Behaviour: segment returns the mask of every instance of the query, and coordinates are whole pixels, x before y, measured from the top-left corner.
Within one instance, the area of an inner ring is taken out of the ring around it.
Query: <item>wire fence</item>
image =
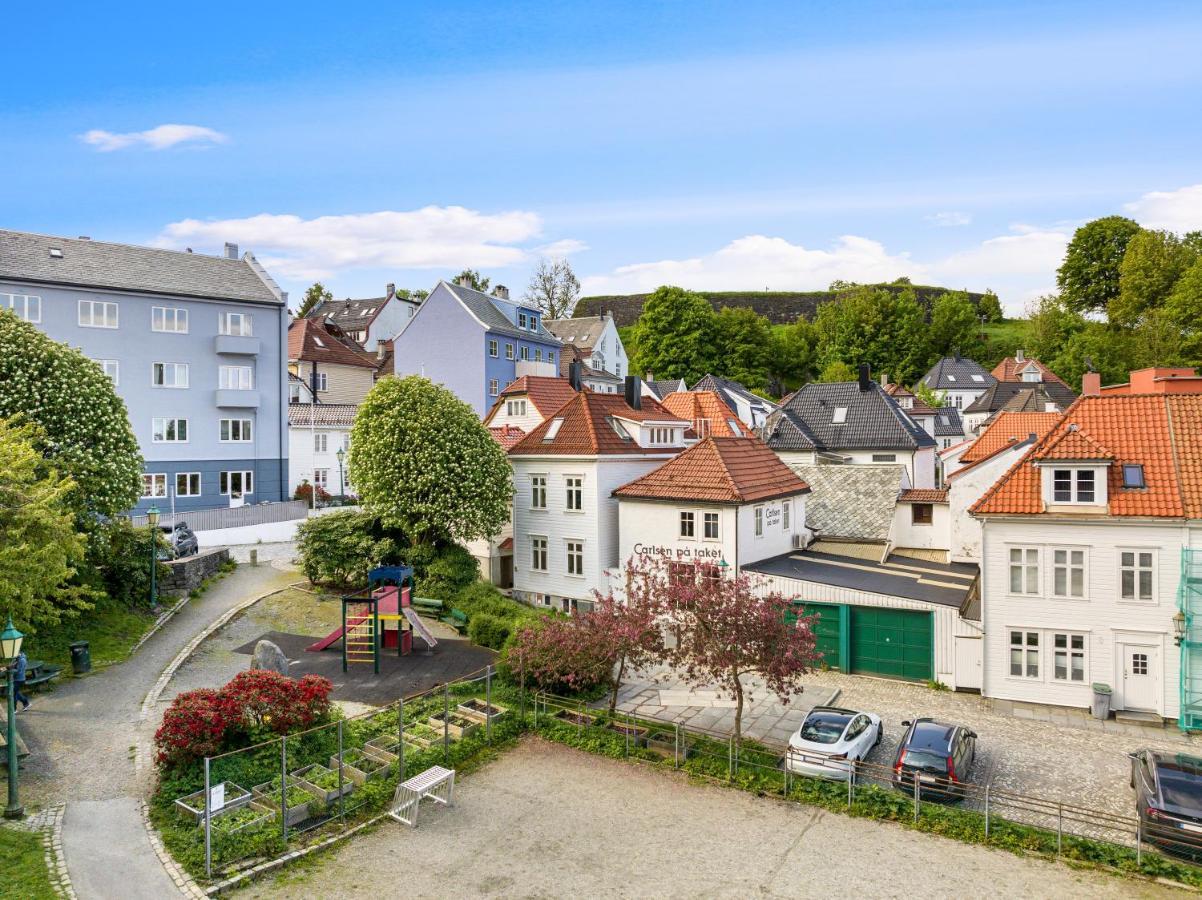
[[[195,532],[256,525],[303,519],[308,516],[309,504],[301,499],[278,502],[268,502],[238,507],[218,507],[177,511],[173,514],[165,513],[160,516],[160,526],[173,525],[177,522],[184,522]],[[145,514],[129,516],[131,524],[144,528],[148,523],[148,518]]]

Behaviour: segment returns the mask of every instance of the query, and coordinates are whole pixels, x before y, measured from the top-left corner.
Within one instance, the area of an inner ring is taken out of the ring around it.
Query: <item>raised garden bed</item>
[[[596,717],[570,709],[562,709],[558,712],[552,717],[573,725],[578,725],[587,727],[596,724]]]
[[[214,817],[211,821],[210,828],[214,836],[228,836],[240,832],[266,826],[274,820],[277,812],[269,809],[257,800],[222,815]]]
[[[325,805],[329,805],[337,801],[340,795],[350,794],[354,787],[354,782],[343,772],[341,790],[339,784],[339,774],[336,768],[328,768],[320,764],[314,764],[297,770],[293,773],[294,777],[300,780],[304,787],[320,800]]]
[[[507,712],[507,708],[496,704],[488,705],[485,700],[478,698],[472,698],[458,705],[458,712],[481,723],[485,723],[490,719],[495,719]]]
[[[647,735],[645,746],[649,751],[666,759],[676,760],[677,749],[675,730],[654,730]],[[687,759],[691,753],[692,747],[686,735],[681,735],[679,751],[681,760]]]
[[[366,742],[363,748],[365,753],[389,765],[397,763],[399,757],[398,750],[400,741],[393,735],[384,735],[372,739]]]
[[[385,777],[389,771],[386,763],[358,748],[344,751],[343,760],[343,774],[357,784],[362,785],[368,781]],[[335,755],[330,758],[330,766],[336,768],[338,764],[338,757]]]
[[[443,735],[440,721],[437,729],[426,723],[416,723],[406,726],[404,730],[404,736],[407,742],[419,748],[426,748],[442,741]]]
[[[205,793],[203,788],[198,791],[174,801],[175,807],[182,817],[189,819],[199,824],[203,822],[205,810]],[[214,820],[219,816],[249,804],[252,798],[252,793],[230,782],[221,782],[225,792],[225,798],[223,806],[219,809],[212,810],[211,815]]]
[[[474,733],[480,726],[481,722],[453,711],[446,718],[446,730],[452,740],[460,740]],[[430,727],[441,733],[444,727],[443,713],[439,713],[430,717],[428,721]]]
[[[314,806],[323,806],[317,796],[311,792],[294,776],[289,776],[285,797],[287,808],[285,820],[288,827],[294,826],[315,815]],[[253,790],[255,797],[261,806],[279,812],[281,811],[281,799],[280,780],[278,776],[268,782],[255,786]]]
[[[636,725],[633,725],[619,722],[609,722],[605,727],[623,737],[628,737],[631,745],[638,746],[645,744],[650,729]]]

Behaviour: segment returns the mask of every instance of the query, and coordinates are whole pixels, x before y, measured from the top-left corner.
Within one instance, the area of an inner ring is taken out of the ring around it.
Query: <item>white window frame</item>
[[[565,541],[565,554],[566,564],[565,571],[568,577],[579,578],[585,577],[584,568],[584,539],[568,538]],[[576,571],[573,571],[573,561],[574,557]]]
[[[317,372],[316,374],[317,392],[328,392],[329,389],[328,384],[328,373],[322,372]]]
[[[490,358],[498,358],[499,354],[499,345],[497,339],[488,339],[488,354]]]
[[[549,570],[548,565],[548,537],[541,535],[531,535],[531,571],[540,572],[546,572]]]
[[[167,497],[167,473],[142,473],[142,499],[158,499]],[[147,491],[147,485],[151,490]]]
[[[198,497],[202,495],[203,480],[201,472],[180,472],[175,474],[175,495],[178,497]],[[180,490],[181,479],[185,479],[184,484],[184,490]],[[192,490],[193,484],[195,485],[195,491]]]
[[[1158,569],[1159,557],[1158,548],[1146,547],[1117,547],[1116,552],[1116,560],[1118,571],[1118,587],[1117,598],[1118,602],[1142,605],[1158,605]],[[1141,574],[1148,573],[1150,593],[1147,597],[1140,596],[1141,592],[1140,586]],[[1131,573],[1132,587],[1132,597],[1125,596],[1124,579],[1127,573]],[[1142,554],[1150,554],[1151,560],[1148,566],[1141,565],[1140,558]],[[1124,563],[1124,554],[1132,554],[1132,564],[1128,565]]]
[[[160,444],[167,443],[177,444],[190,442],[188,435],[189,429],[187,417],[152,417],[152,443]],[[174,430],[176,437],[172,438],[167,436]],[[182,423],[182,430],[179,424]],[[178,436],[182,433],[183,437]]]
[[[229,336],[249,337],[253,336],[253,316],[249,313],[241,312],[225,311],[219,313],[219,319],[218,326],[220,335]],[[237,328],[233,324],[236,320]]]
[[[189,385],[190,375],[188,363],[165,362],[157,361],[152,363],[152,387],[164,389],[187,389]],[[171,384],[167,378],[168,372],[172,373]],[[182,371],[182,384],[180,377]]]
[[[679,537],[684,540],[696,540],[697,536],[696,531],[696,515],[694,511],[688,510],[680,510],[678,518],[678,527]]]
[[[219,388],[225,390],[254,390],[254,368],[250,366],[224,366],[219,366]]]
[[[152,322],[152,332],[161,333],[168,333],[187,334],[189,330],[188,309],[176,307],[152,306],[151,314]]]
[[[758,505],[753,508],[754,530],[754,538],[762,538],[764,533],[764,505]]]
[[[791,502],[787,500],[782,503],[782,529],[786,532],[790,530]]]
[[[0,293],[0,305],[6,306],[20,319],[35,325],[41,323],[41,296],[15,293]],[[31,305],[35,311],[35,315],[30,315]]]
[[[329,468],[315,468],[313,471],[313,485],[326,491],[329,481]]]
[[[219,419],[219,443],[253,443],[253,419]]]
[[[1052,546],[1047,548],[1049,581],[1048,595],[1059,600],[1085,600],[1088,596],[1088,572],[1089,556],[1087,548],[1078,546]],[[1080,593],[1073,593],[1072,573],[1079,569],[1081,573]],[[1064,570],[1066,592],[1058,591],[1056,581],[1059,570]],[[1073,554],[1080,554],[1080,563],[1074,562]],[[1064,561],[1060,562],[1057,557],[1064,554]]]
[[[1089,679],[1089,662],[1088,658],[1089,638],[1088,633],[1076,631],[1046,631],[1044,642],[1052,658],[1051,663],[1047,668],[1053,682],[1085,685]],[[1061,677],[1057,672],[1057,657],[1062,654],[1065,658],[1065,677]],[[1073,678],[1072,660],[1077,657],[1081,658],[1080,678]],[[1056,638],[1064,638],[1066,644],[1062,650],[1056,646]],[[1073,647],[1074,639],[1080,639],[1080,647]]]
[[[721,532],[720,523],[720,513],[711,511],[707,511],[703,513],[703,539],[716,541],[720,539]],[[709,535],[711,522],[713,525],[713,535]]]
[[[498,379],[490,379],[489,384],[489,396],[494,397],[499,396],[499,383]]]
[[[115,386],[119,385],[119,360],[111,359],[96,358],[92,360],[99,365],[106,376],[110,378]]]
[[[1008,545],[1007,550],[1007,593],[1012,596],[1038,597],[1042,595],[1042,563],[1041,548],[1029,545]],[[1022,589],[1016,591],[1013,587],[1013,570],[1016,565],[1021,568],[1020,584]],[[1019,561],[1015,561],[1014,554],[1017,550],[1020,554]],[[1034,578],[1029,572],[1034,568]]]
[[[897,461],[897,454],[893,453],[874,453],[872,456],[872,463],[893,463]]]
[[[1068,467],[1050,467],[1051,478],[1050,495],[1050,502],[1059,505],[1067,504],[1098,505],[1100,501],[1103,478],[1099,477],[1098,471],[1092,468]],[[1068,499],[1057,496],[1057,476],[1061,473],[1068,473],[1069,479]],[[1083,476],[1087,476],[1090,483],[1089,490],[1089,499],[1081,499]]]
[[[219,473],[219,479],[220,495],[225,496],[233,496],[231,490],[233,480],[232,476],[239,476],[242,486],[239,490],[239,496],[253,495],[254,491],[253,476],[253,470],[227,470]]]
[[[314,432],[314,453],[328,453],[328,433],[322,432]]]
[[[513,361],[515,359],[515,355],[514,344],[508,341],[505,346],[506,353],[505,358],[510,361]]]
[[[547,486],[548,478],[547,474],[541,473],[531,474],[531,494],[530,509],[533,510],[543,511],[547,510]]]
[[[119,304],[113,301],[108,301],[85,299],[79,299],[78,304],[78,317],[77,322],[80,327],[111,329],[117,329],[119,325]],[[111,311],[111,324],[108,316]],[[97,309],[101,314],[98,318]],[[85,318],[85,308],[88,312]]]
[[[530,357],[530,348],[527,346],[521,346],[519,355],[521,360],[525,361],[529,361]]]
[[[1042,629],[1006,628],[1008,638],[1007,671],[1007,678],[1031,681],[1042,681],[1043,661],[1042,656],[1044,637]],[[1013,670],[1014,664],[1014,653],[1017,649],[1020,654],[1020,672],[1016,675]],[[1035,673],[1030,672],[1032,660],[1034,660]],[[1033,648],[1030,642],[1031,635],[1036,638]],[[1017,635],[1021,640],[1015,641]]]
[[[507,415],[512,416],[523,416],[527,415],[527,402],[525,399],[507,400],[506,411]]]
[[[584,475],[568,475],[564,477],[565,493],[565,511],[572,513],[583,513],[583,491]]]

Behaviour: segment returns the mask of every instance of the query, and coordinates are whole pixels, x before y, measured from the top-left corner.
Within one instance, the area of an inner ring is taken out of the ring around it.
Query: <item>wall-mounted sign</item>
[[[640,556],[655,556],[667,559],[674,559],[719,560],[722,556],[721,549],[712,547],[694,547],[686,546],[673,548],[661,545],[647,545],[640,543],[636,543],[633,548],[633,552]]]

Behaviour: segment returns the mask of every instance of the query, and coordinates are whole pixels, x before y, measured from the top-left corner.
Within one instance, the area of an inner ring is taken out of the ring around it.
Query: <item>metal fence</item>
[[[160,525],[167,526],[174,524],[178,521],[187,523],[194,532],[281,522],[307,518],[309,510],[308,502],[301,500],[264,503],[231,508],[223,507],[176,511],[173,515],[164,511],[160,518]],[[145,514],[129,516],[132,525],[144,527],[149,524]]]

